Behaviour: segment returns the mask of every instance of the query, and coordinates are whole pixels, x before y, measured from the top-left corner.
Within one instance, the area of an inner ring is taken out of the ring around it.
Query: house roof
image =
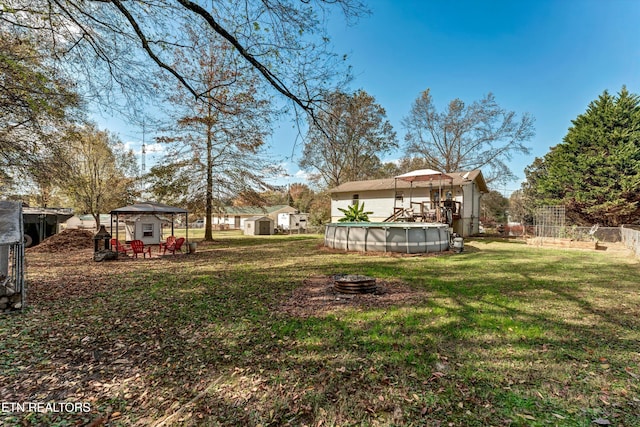
[[[412,183],[401,179],[389,178],[372,180],[347,182],[331,189],[330,194],[338,193],[362,191],[389,190],[395,188],[400,189],[408,189],[412,186],[416,188],[433,186],[440,182],[438,179],[431,181],[416,181]],[[452,172],[447,174],[452,179],[443,178],[442,183],[443,187],[450,186],[462,186],[475,180],[481,193],[489,191],[481,171],[480,170]]]
[[[171,206],[165,204],[154,202],[142,202],[131,205],[115,209],[110,212],[112,214],[138,214],[142,213],[165,214],[185,214],[189,212],[185,209]]]
[[[274,213],[284,209],[288,209],[295,210],[295,209],[287,205],[276,205],[272,206],[266,206],[262,207],[250,206],[245,207],[227,206],[222,208],[222,212],[229,215],[239,215],[262,216],[268,214]]]

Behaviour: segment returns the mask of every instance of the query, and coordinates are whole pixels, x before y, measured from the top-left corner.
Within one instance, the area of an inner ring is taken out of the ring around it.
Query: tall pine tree
[[[606,91],[590,104],[585,112],[572,121],[572,125],[562,143],[554,147],[541,159],[537,159],[526,171],[525,193],[538,204],[566,204],[569,218],[577,223],[592,224],[597,223],[607,226],[617,226],[622,224],[640,222],[640,96],[630,93],[624,86],[616,97]]]

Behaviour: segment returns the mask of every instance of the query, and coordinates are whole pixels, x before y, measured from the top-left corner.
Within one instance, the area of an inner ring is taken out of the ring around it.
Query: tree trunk
[[[213,241],[212,232],[212,214],[213,192],[213,172],[212,147],[213,141],[212,128],[211,123],[207,123],[207,167],[206,174],[207,176],[206,193],[205,222],[205,230],[204,241]],[[212,110],[211,104],[209,104],[209,116],[211,117]]]

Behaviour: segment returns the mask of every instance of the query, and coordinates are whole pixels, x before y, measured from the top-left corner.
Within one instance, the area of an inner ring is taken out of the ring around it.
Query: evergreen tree
[[[640,96],[630,93],[624,86],[616,97],[606,91],[590,104],[586,111],[574,120],[562,143],[554,147],[542,159],[538,159],[526,170],[527,180],[524,186],[525,194],[538,205],[553,203],[566,205],[569,218],[578,223],[613,226],[640,221]]]

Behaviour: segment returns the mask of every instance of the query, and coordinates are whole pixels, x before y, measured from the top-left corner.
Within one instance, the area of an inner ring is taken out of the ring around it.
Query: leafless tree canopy
[[[396,133],[387,119],[385,109],[375,102],[375,98],[361,90],[351,94],[338,91],[328,94],[327,101],[329,108],[318,115],[317,120],[321,123],[320,128],[311,125],[307,136],[300,166],[315,171],[315,181],[328,188],[350,181],[369,179],[375,176],[381,165],[380,156],[397,147]]]
[[[345,75],[341,57],[330,52],[330,40],[325,31],[327,15],[338,10],[350,21],[367,12],[360,0],[132,0],[7,0],[0,4],[0,27],[27,35],[42,46],[46,45],[64,70],[76,76],[78,84],[94,96],[109,94],[105,100],[109,103],[122,100],[110,95],[117,92],[124,96],[130,105],[134,105],[145,89],[153,92],[153,82],[149,78],[150,62],[179,80],[195,98],[206,99],[208,91],[197,87],[184,69],[173,61],[178,53],[195,49],[180,28],[198,27],[205,22],[209,37],[216,37],[231,46],[279,93],[312,115],[321,100],[321,91],[334,82],[337,77]]]
[[[445,111],[437,112],[430,93],[427,89],[415,101],[408,116],[402,121],[406,131],[406,152],[409,157],[416,156],[424,159],[431,168],[445,172],[450,172],[477,169],[482,169],[487,181],[508,182],[515,177],[505,162],[516,153],[529,154],[529,148],[523,144],[534,136],[533,118],[525,113],[518,118],[515,112],[505,110],[498,105],[493,95],[489,94],[482,99],[467,105],[459,99],[452,100]]]

